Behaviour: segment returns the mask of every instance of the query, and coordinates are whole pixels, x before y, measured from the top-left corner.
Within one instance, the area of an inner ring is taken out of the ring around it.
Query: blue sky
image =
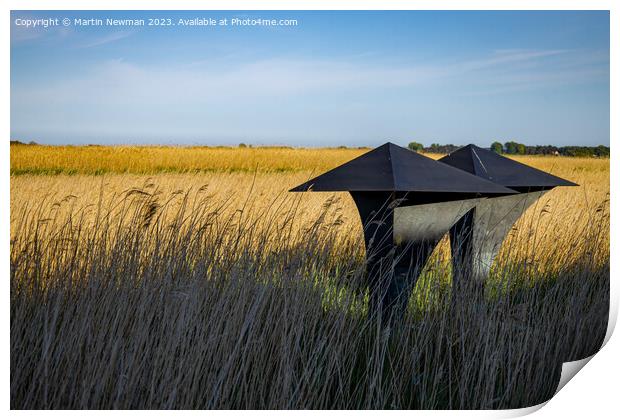
[[[238,144],[286,144],[298,146],[375,146],[390,140],[403,145],[409,142],[489,145],[493,140],[556,145],[609,145],[609,14],[605,12],[481,12],[477,11],[339,12],[266,11],[262,12],[178,11],[154,12],[53,12],[13,11],[11,17],[11,138],[50,144]],[[297,19],[297,26],[289,27],[108,27],[63,26],[31,29],[16,25],[16,19],[48,18],[170,18],[176,23],[181,18],[211,17],[218,19],[237,17]]]

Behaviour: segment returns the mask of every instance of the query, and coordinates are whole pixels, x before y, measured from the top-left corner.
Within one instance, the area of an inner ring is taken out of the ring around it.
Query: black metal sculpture
[[[576,186],[577,184],[512,160],[496,153],[470,144],[440,159],[439,161],[487,180],[519,192],[519,194],[492,198],[481,200],[458,221],[450,230],[453,267],[453,295],[463,294],[460,288],[473,288],[478,290],[471,296],[482,296],[484,281],[488,278],[492,264],[500,249],[501,245],[509,231],[525,210],[547,192],[557,186]]]
[[[428,258],[439,241],[450,229],[486,197],[497,197],[518,194],[515,191],[462,170],[434,160],[390,143],[387,143],[359,157],[292,189],[291,191],[348,191],[354,199],[363,224],[367,259],[367,275],[370,292],[369,317],[381,316],[384,323],[399,316],[404,312],[414,285]]]

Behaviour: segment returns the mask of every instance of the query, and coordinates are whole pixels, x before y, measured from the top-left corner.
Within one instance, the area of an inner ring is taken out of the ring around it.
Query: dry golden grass
[[[361,228],[352,200],[346,193],[287,193],[288,189],[360,152],[351,150],[233,149],[199,149],[203,158],[193,157],[194,149],[152,148],[159,161],[153,165],[148,150],[101,148],[114,156],[95,153],[97,148],[54,148],[20,146],[11,148],[11,408],[514,408],[541,403],[553,395],[562,361],[587,357],[597,350],[606,331],[609,272],[609,160],[533,157],[519,160],[580,183],[581,187],[553,189],[525,213],[503,247],[487,300],[456,315],[450,307],[447,243],[440,247],[421,278],[401,328],[386,335],[366,317]],[[82,161],[80,149],[94,154]],[[170,173],[154,173],[159,166],[167,167]]]
[[[111,172],[116,173],[153,174],[169,172],[286,172],[306,170],[323,171],[343,163],[360,155],[369,149],[297,149],[278,147],[242,148],[234,147],[207,147],[121,146],[108,147],[104,146],[41,146],[11,145],[11,170],[13,174],[52,174],[65,173],[98,174]]]
[[[158,202],[165,202],[181,192],[203,191],[214,203],[226,203],[225,212],[235,212],[242,208],[259,218],[264,209],[275,204],[282,206],[285,200],[300,200],[294,225],[296,229],[313,223],[327,200],[338,199],[339,234],[361,238],[361,226],[353,201],[347,193],[319,193],[293,194],[286,191],[319,173],[362,152],[357,150],[331,149],[308,149],[170,148],[156,147],[151,151],[147,148],[64,147],[59,149],[35,146],[13,146],[11,159],[21,163],[21,169],[26,173],[36,172],[57,159],[64,163],[68,158],[72,163],[61,171],[66,173],[68,169],[89,173],[112,170],[129,174],[83,175],[27,175],[13,176],[11,180],[11,231],[13,235],[20,222],[24,208],[32,207],[34,202],[42,213],[48,212],[60,202],[60,211],[74,211],[101,202],[106,206],[119,199],[124,191],[137,188],[156,194]],[[517,157],[516,160],[574,181],[581,186],[555,188],[527,211],[507,244],[513,251],[517,248],[523,250],[523,256],[547,264],[553,264],[553,250],[572,241],[600,217],[600,210],[608,211],[609,179],[609,159],[535,157]],[[148,157],[155,156],[178,164],[171,173],[148,175],[132,174],[152,171],[156,166]],[[185,171],[193,171],[199,168],[209,171],[197,173],[175,173]],[[276,173],[287,165],[297,169]],[[86,159],[74,154],[81,150],[86,153]],[[133,164],[128,163],[132,157],[140,156]],[[96,213],[92,211],[84,217],[93,217]],[[263,171],[249,172],[258,166]],[[541,223],[545,229],[533,229]],[[604,258],[609,249],[601,249]],[[106,161],[105,153],[110,153],[111,157]],[[103,153],[95,159],[93,153]],[[174,159],[174,153],[178,153],[178,159]]]
[[[158,146],[72,146],[10,145],[11,175],[32,174],[92,174],[115,173],[145,174],[199,172],[244,172],[255,173],[304,172],[318,174],[354,158],[368,151],[368,148],[294,148],[272,147],[243,148],[233,147],[180,147]],[[607,173],[609,166],[608,159],[573,158],[533,156],[516,156],[516,160],[561,176],[578,177],[584,173],[598,172]],[[429,154],[428,156],[437,159],[440,155]]]

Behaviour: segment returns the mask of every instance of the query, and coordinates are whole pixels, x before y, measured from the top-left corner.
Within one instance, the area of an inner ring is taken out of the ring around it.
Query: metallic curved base
[[[453,296],[459,298],[468,290],[477,290],[473,296],[483,294],[485,281],[489,276],[493,262],[496,257],[505,238],[515,223],[528,208],[547,191],[537,191],[514,195],[483,199],[450,229],[450,236],[453,267]]]

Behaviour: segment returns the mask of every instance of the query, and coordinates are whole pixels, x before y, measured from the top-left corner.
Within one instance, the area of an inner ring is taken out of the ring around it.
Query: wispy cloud
[[[207,63],[199,66],[171,68],[158,68],[138,65],[124,60],[109,60],[100,64],[89,74],[82,73],[79,77],[30,89],[20,89],[17,97],[49,95],[61,100],[73,101],[80,98],[84,91],[98,94],[90,96],[96,101],[113,100],[123,94],[123,101],[154,101],[178,102],[214,100],[221,103],[230,100],[286,96],[304,94],[319,94],[397,88],[427,88],[437,85],[450,85],[452,89],[460,89],[464,86],[484,92],[507,91],[550,85],[577,83],[603,77],[606,69],[594,60],[586,61],[563,50],[537,51],[497,51],[479,59],[419,65],[377,65],[356,61],[320,60],[273,58],[237,64],[216,65]],[[127,37],[131,33],[116,33],[109,37],[98,39],[82,46],[85,48],[103,45]],[[552,65],[541,66],[539,60],[563,57]]]
[[[85,42],[77,45],[77,48],[90,48],[104,45],[118,41],[126,38],[132,35],[134,33],[127,31],[120,31],[116,32],[110,33],[104,36],[92,39]]]

